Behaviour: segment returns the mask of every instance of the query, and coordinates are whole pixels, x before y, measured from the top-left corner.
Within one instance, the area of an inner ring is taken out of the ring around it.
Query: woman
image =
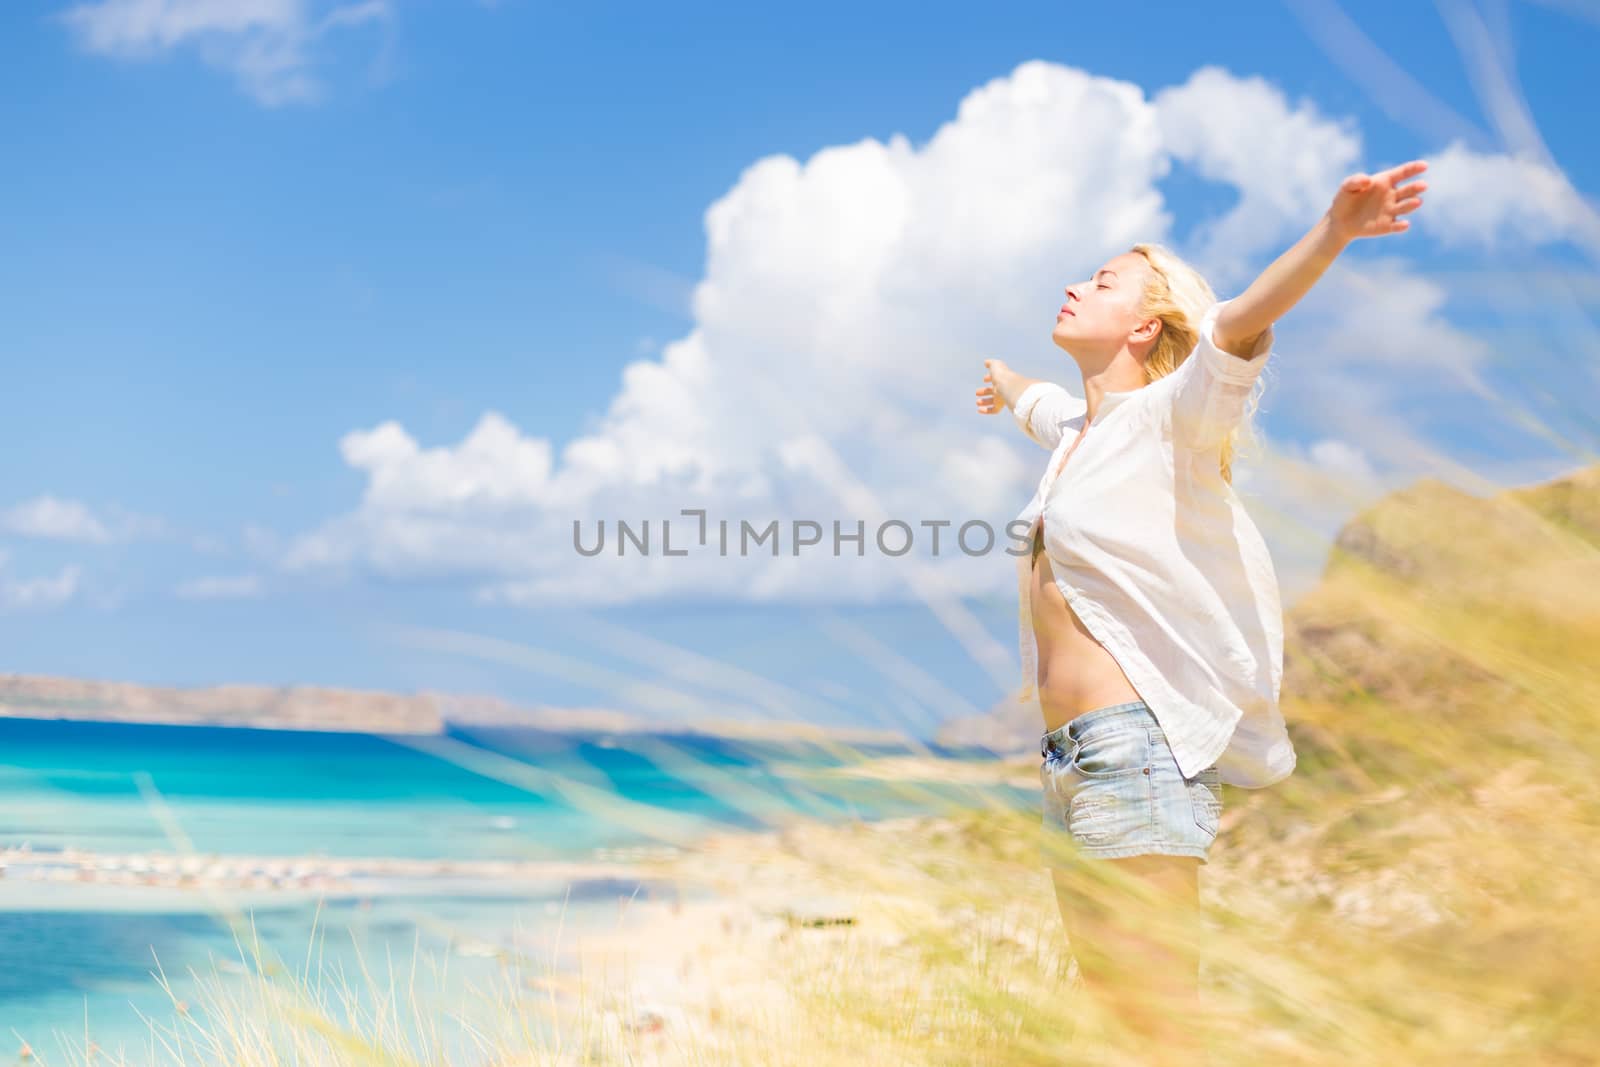
[[[1038,698],[1043,717],[1044,826],[1068,839],[1059,859],[1106,859],[1161,904],[1159,937],[1147,917],[1122,930],[1109,919],[1129,912],[1123,900],[1111,911],[1070,888],[1072,871],[1097,864],[1052,863],[1058,904],[1085,982],[1110,985],[1110,968],[1128,968],[1152,1024],[1175,1019],[1165,993],[1192,1009],[1197,995],[1198,871],[1218,830],[1222,783],[1259,789],[1291,774],[1296,756],[1277,706],[1282,664],[1282,612],[1270,556],[1232,487],[1231,461],[1273,346],[1273,325],[1300,300],[1344,248],[1356,239],[1404,232],[1427,184],[1412,180],[1427,164],[1413,161],[1380,173],[1347,177],[1318,223],[1237,297],[1219,303],[1200,274],[1159,245],[1142,244],[1106,262],[1088,281],[1068,286],[1051,336],[1076,362],[1084,383],[1081,398],[989,359],[976,404],[983,414],[1010,409],[1022,430],[1053,454],[1033,498],[1011,528],[1030,542],[1018,559],[1024,700]]]

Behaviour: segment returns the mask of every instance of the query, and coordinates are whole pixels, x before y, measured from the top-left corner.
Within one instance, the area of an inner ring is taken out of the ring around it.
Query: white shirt
[[[1033,498],[1008,529],[1023,537],[1043,512],[1044,543],[1058,588],[1089,632],[1111,654],[1155,716],[1186,778],[1216,763],[1222,782],[1254,789],[1270,785],[1290,775],[1297,759],[1277,703],[1282,674],[1283,622],[1277,579],[1266,545],[1220,468],[1221,439],[1242,418],[1249,394],[1271,355],[1273,331],[1263,332],[1247,360],[1216,348],[1213,331],[1222,300],[1205,312],[1196,349],[1171,373],[1137,390],[1105,393],[1095,418],[1058,476],[1052,476],[1061,455],[1078,439],[1087,411],[1087,402],[1053,383],[1031,384],[1016,401],[1014,416],[1025,432],[1053,454]],[[1023,702],[1037,701],[1037,650],[1029,594],[1032,554],[1025,550],[1017,557]]]

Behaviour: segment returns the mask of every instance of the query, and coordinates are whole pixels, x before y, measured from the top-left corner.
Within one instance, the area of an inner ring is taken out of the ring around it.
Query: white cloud
[[[491,508],[533,503],[541,497],[551,472],[551,452],[548,442],[524,438],[506,419],[492,412],[485,415],[457,450],[423,449],[396,422],[386,422],[370,432],[347,433],[339,445],[347,464],[369,474],[367,501],[375,507],[391,511],[446,510],[477,507]]]
[[[257,597],[262,594],[262,582],[258,575],[238,575],[234,576],[207,576],[181,582],[175,589],[175,595],[181,599],[192,600],[241,599]]]
[[[763,561],[582,560],[571,549],[572,518],[666,518],[695,505],[763,523],[774,517],[864,518],[872,508],[907,518],[965,520],[993,507],[992,520],[1028,479],[1013,426],[972,413],[970,398],[986,354],[1033,352],[1034,370],[1062,369],[1048,342],[1059,285],[1138,240],[1166,234],[1169,222],[1155,184],[1168,170],[1154,109],[1138,87],[1047,63],[1030,63],[973,91],[929,142],[917,147],[901,136],[827,148],[805,162],[778,155],[756,161],[707,212],[707,271],[692,291],[693,330],[624,369],[620,391],[590,432],[559,449],[491,412],[455,447],[424,448],[394,422],[352,433],[340,443],[346,462],[369,477],[361,508],[300,539],[287,554],[291,566],[363,564],[391,574],[463,571],[552,585],[574,595],[611,585],[628,596],[693,585],[714,594],[745,595]],[[809,440],[827,441],[838,461],[830,466],[785,464],[785,448]],[[809,563],[791,561],[781,570],[791,588],[819,589]],[[859,586],[864,594],[906,579],[892,567]]]
[[[947,534],[939,560],[820,554],[739,557],[700,550],[680,559],[660,555],[660,522],[671,519],[676,548],[691,525],[680,509],[706,508],[712,523],[802,518],[843,524],[986,519],[1002,533],[1042,472],[1044,453],[1018,433],[1008,416],[976,416],[972,399],[985,356],[1001,356],[1024,373],[1082,387],[1076,366],[1049,341],[1061,287],[1139,240],[1169,240],[1171,217],[1158,185],[1177,160],[1239,189],[1242,209],[1201,227],[1192,261],[1222,279],[1322,212],[1342,176],[1356,168],[1359,139],[1348,123],[1321,117],[1306,103],[1291,108],[1271,85],[1208,68],[1151,100],[1138,86],[1039,61],[976,88],[925,145],[898,136],[826,148],[804,162],[780,154],[755,161],[706,213],[707,271],[692,293],[693,327],[654,358],[628,364],[616,395],[588,432],[560,448],[490,411],[458,445],[426,448],[394,421],[350,433],[339,443],[345,462],[368,478],[359,507],[294,540],[283,558],[290,568],[366,568],[389,576],[464,575],[489,599],[611,602],[685,592],[701,597],[883,599],[925,586],[956,592],[993,592],[1013,561],[1000,551],[973,559],[950,553]],[[1281,334],[1271,380],[1297,383],[1263,403],[1396,468],[1420,454],[1415,429],[1390,411],[1393,397],[1424,388],[1487,395],[1477,377],[1486,349],[1442,320],[1443,291],[1393,259],[1335,268]],[[579,556],[572,544],[573,520],[651,520],[655,539],[650,557]],[[1355,461],[1328,444],[1310,462]]]
[[[35,610],[55,607],[68,603],[81,589],[82,569],[75,565],[66,565],[55,576],[15,579],[8,576],[0,577],[0,610]]]
[[[105,543],[112,540],[111,532],[103,522],[93,514],[89,508],[80,502],[45,495],[17,504],[0,514],[0,525],[6,532],[22,536],[48,540],[59,540],[92,543]]]
[[[1323,438],[1314,442],[1309,449],[1309,455],[1312,462],[1333,475],[1354,483],[1371,485],[1376,480],[1371,463],[1364,451],[1348,442],[1340,439]]]
[[[1428,186],[1418,225],[1448,246],[1477,245],[1492,250],[1507,246],[1533,246],[1565,241],[1600,252],[1600,216],[1561,171],[1527,156],[1477,153],[1455,142],[1429,159]]]
[[[1236,188],[1240,201],[1226,213],[1200,226],[1191,255],[1209,266],[1213,284],[1240,279],[1259,256],[1291,235],[1296,236],[1326,210],[1342,178],[1360,167],[1361,141],[1353,119],[1336,120],[1320,114],[1312,102],[1303,100],[1292,108],[1279,88],[1259,77],[1241,78],[1217,67],[1204,67],[1183,84],[1162,91],[1153,99],[1164,143],[1175,158],[1192,166],[1200,175]]]
[[[37,539],[99,544],[162,536],[168,533],[167,525],[159,519],[114,509],[105,515],[98,515],[82,502],[46,494],[18,503],[0,512],[0,530],[16,535]]]
[[[129,59],[152,59],[181,48],[193,48],[207,64],[231,72],[250,96],[267,106],[314,100],[320,87],[312,71],[315,46],[330,31],[386,18],[390,12],[387,0],[370,0],[341,4],[318,3],[313,0],[100,0],[70,7],[62,16],[88,51]]]

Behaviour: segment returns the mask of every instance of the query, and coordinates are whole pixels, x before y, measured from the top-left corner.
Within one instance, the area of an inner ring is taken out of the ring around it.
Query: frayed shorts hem
[[[1198,846],[1166,845],[1085,846],[1075,845],[1070,856],[1049,855],[1043,858],[1044,866],[1054,869],[1063,869],[1075,857],[1098,859],[1126,858],[1144,855],[1159,855],[1198,858],[1203,863],[1209,863],[1207,849]]]

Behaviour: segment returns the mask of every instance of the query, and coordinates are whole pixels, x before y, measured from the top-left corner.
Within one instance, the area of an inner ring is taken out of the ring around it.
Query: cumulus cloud
[[[1510,246],[1526,247],[1565,241],[1600,253],[1600,215],[1559,169],[1528,156],[1476,152],[1456,142],[1430,158],[1429,188],[1425,210],[1419,213],[1419,226],[1447,246],[1475,245],[1492,250]]]
[[[312,70],[316,45],[332,31],[388,18],[390,11],[387,0],[363,0],[341,4],[318,3],[314,0],[99,0],[72,6],[61,16],[84,48],[92,52],[128,59],[144,60],[160,57],[179,49],[193,49],[207,64],[231,73],[250,96],[267,106],[315,100],[321,88]]]
[[[492,412],[456,447],[424,449],[395,423],[350,433],[340,444],[346,462],[369,476],[361,508],[300,539],[287,555],[291,566],[358,563],[391,573],[470,569],[573,589],[674,589],[684,582],[740,596],[770,582],[771,560],[705,567],[679,559],[648,560],[621,583],[616,562],[577,559],[571,546],[571,519],[671,517],[687,506],[725,507],[758,522],[773,517],[967,519],[1014,497],[1027,478],[1010,425],[977,417],[967,406],[985,355],[1034,352],[1036,370],[1053,364],[1047,347],[1059,285],[1139,239],[1166,234],[1169,224],[1156,183],[1168,170],[1155,111],[1136,86],[1045,63],[1030,63],[973,91],[927,143],[918,147],[902,136],[827,148],[804,162],[783,155],[757,160],[706,214],[707,270],[692,292],[693,329],[624,370],[620,390],[591,431],[559,449]],[[827,465],[796,457],[795,447],[824,440],[837,461]],[[816,587],[809,564],[792,560],[781,567],[793,587]]]
[[[985,356],[1001,356],[1024,373],[1082,387],[1075,365],[1049,342],[1062,287],[1139,240],[1175,243],[1228,294],[1243,263],[1314,221],[1344,174],[1359,167],[1360,139],[1349,123],[1288,102],[1271,84],[1209,68],[1151,98],[1138,85],[1033,61],[973,90],[924,145],[898,136],[826,148],[803,162],[782,154],[756,160],[706,213],[706,272],[691,293],[693,328],[654,357],[627,364],[617,393],[587,432],[561,446],[491,411],[458,444],[426,447],[394,421],[355,431],[339,442],[342,458],[368,481],[359,507],[293,540],[283,558],[292,569],[361,568],[396,577],[464,575],[489,599],[614,602],[666,594],[766,599],[898,597],[923,589],[991,593],[1013,562],[999,550],[973,558],[951,551],[948,529],[939,559],[927,558],[931,538],[896,559],[870,550],[879,523],[987,520],[999,534],[1033,489],[1045,456],[1004,417],[981,418],[971,408]],[[1483,347],[1442,320],[1443,292],[1398,261],[1378,259],[1334,270],[1281,337],[1273,377],[1304,384],[1273,395],[1272,406],[1330,441],[1355,441],[1381,460],[1416,453],[1415,431],[1389,407],[1395,391],[1415,387],[1482,393]],[[866,525],[869,551],[831,551],[723,556],[716,550],[718,518],[764,526],[771,519]],[[1237,188],[1239,207],[1197,227],[1188,246],[1175,239],[1160,183],[1178,165]],[[573,523],[591,532],[600,520],[652,523],[656,548],[650,557],[578,554]],[[674,559],[659,552],[663,521],[681,548],[691,508],[707,509],[711,546]],[[1338,446],[1324,445],[1311,462],[1338,462]]]
[[[1238,192],[1238,202],[1223,215],[1203,223],[1191,241],[1193,257],[1209,266],[1213,285],[1241,280],[1260,256],[1292,234],[1296,237],[1326,209],[1341,179],[1360,168],[1361,142],[1354,120],[1323,116],[1312,101],[1302,100],[1292,105],[1278,88],[1260,77],[1241,78],[1217,67],[1203,67],[1184,84],[1161,91],[1153,100],[1164,142],[1174,158],[1192,167],[1200,176],[1229,185]]]

